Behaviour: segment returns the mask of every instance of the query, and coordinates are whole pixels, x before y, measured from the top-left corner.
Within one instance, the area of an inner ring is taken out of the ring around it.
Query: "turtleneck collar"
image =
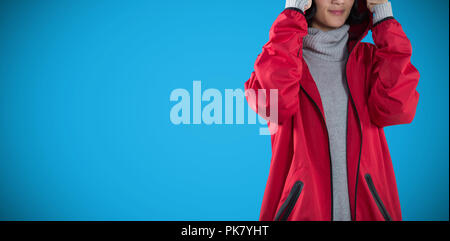
[[[350,27],[348,24],[345,24],[339,28],[331,30],[326,32],[316,28],[310,27],[308,29],[308,34],[303,39],[303,54],[307,56],[313,56],[321,58],[330,61],[341,61],[345,60],[348,56],[347,45],[347,41],[349,36],[348,31]]]

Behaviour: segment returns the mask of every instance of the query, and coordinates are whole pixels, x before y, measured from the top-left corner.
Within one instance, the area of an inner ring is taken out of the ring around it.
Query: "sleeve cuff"
[[[304,12],[304,9],[307,5],[309,0],[286,0],[286,3],[285,8],[295,8],[299,9]]]
[[[393,17],[391,2],[388,1],[388,2],[381,4],[375,5],[372,10],[373,10],[373,23],[374,25],[380,21],[384,19],[389,17]]]

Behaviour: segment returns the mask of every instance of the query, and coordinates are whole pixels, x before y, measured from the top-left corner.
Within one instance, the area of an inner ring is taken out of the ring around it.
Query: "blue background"
[[[284,6],[284,1],[237,0],[221,1],[117,1],[111,0],[81,1],[47,1],[1,0],[0,8],[0,220],[258,220],[271,157],[270,137],[257,135],[260,125],[172,125],[168,114],[174,103],[169,101],[170,92],[178,87],[192,91],[192,80],[202,80],[202,89],[215,88],[224,93],[224,89],[242,89],[252,70],[254,61],[268,38],[269,28]],[[412,124],[385,128],[397,179],[404,220],[448,220],[449,191],[449,70],[448,1],[392,1],[394,13],[413,44],[413,63],[422,74],[418,89],[421,95],[415,119]]]

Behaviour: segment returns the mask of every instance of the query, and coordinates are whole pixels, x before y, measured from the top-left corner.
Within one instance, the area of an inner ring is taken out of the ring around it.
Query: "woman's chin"
[[[328,28],[333,28],[331,29],[339,28],[345,24],[345,21],[341,21],[337,22],[336,21],[328,24]]]

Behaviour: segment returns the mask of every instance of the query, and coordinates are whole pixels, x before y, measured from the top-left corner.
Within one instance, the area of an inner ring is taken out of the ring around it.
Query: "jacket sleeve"
[[[275,122],[271,117],[270,119],[258,112],[258,106],[257,102],[258,90],[262,90],[266,97],[264,105],[259,108],[266,108],[266,113],[270,113],[270,97],[269,93],[270,89],[278,89],[278,124],[280,124],[298,110],[299,92],[299,80],[302,74],[302,64],[301,60],[302,54],[303,38],[307,33],[307,23],[304,15],[301,10],[292,8],[287,8],[277,17],[270,30],[269,37],[269,41],[263,46],[262,51],[258,56],[254,65],[254,70],[251,75],[249,80],[245,82],[245,91],[253,90],[257,98],[250,98],[246,95],[247,100],[251,108],[268,121]]]
[[[381,128],[387,126],[401,124],[411,123],[415,115],[419,94],[416,90],[420,76],[419,72],[411,63],[412,48],[410,42],[399,23],[391,17],[380,22],[373,27],[372,34],[375,45],[373,55],[372,66],[370,74],[370,85],[368,101],[368,107],[371,120],[374,124]]]

